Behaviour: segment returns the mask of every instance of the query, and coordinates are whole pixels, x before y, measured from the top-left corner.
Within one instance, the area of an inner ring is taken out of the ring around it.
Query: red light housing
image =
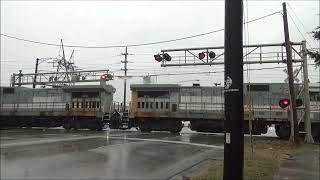
[[[281,108],[285,108],[289,106],[290,104],[290,100],[288,99],[282,99],[279,101],[279,105]]]
[[[199,53],[199,58],[200,60],[204,59],[206,55],[204,54],[206,53],[203,52]]]
[[[168,53],[164,53],[163,56],[163,58],[167,61],[171,61],[172,58],[171,57]]]
[[[160,54],[156,54],[158,55],[154,55],[154,57],[156,61],[161,62],[163,58],[162,58]]]
[[[212,59],[216,57],[216,54],[212,51],[210,51],[209,54],[209,58]]]
[[[302,99],[298,98],[300,99],[296,99],[296,107],[299,107],[303,105],[303,103]]]

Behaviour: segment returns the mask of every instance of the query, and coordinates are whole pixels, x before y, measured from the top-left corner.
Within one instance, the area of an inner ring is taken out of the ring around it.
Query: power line
[[[295,12],[289,3],[286,4],[288,4],[291,11],[302,26],[303,27],[306,32],[307,30],[307,29],[300,19]],[[314,42],[316,46],[316,44],[314,40],[310,34],[311,33],[307,33],[309,38],[311,38],[309,39],[313,41],[311,42]],[[290,14],[289,15],[290,17]],[[292,17],[291,18],[292,20]]]
[[[193,38],[202,36],[206,35],[211,34],[222,31],[225,29],[223,28],[219,29],[214,31],[212,31],[205,33],[189,36],[181,38],[174,39],[170,40],[162,41],[147,43],[138,44],[128,45],[128,47],[140,46],[149,45],[164,43],[172,42],[177,41]],[[257,21],[261,19],[263,19],[276,14],[281,12],[282,11],[278,11],[273,13],[254,19],[250,21],[244,22],[244,24],[245,24]]]
[[[288,14],[289,16],[292,21],[300,34],[302,37],[302,38],[307,39],[300,30],[299,28],[290,14],[289,12]],[[309,45],[309,47],[313,48],[312,47],[308,41],[305,42]]]
[[[18,40],[27,42],[36,44],[52,46],[58,46],[59,48],[60,44],[49,43],[45,42],[30,40],[9,35],[1,33],[1,36],[4,36],[9,38]],[[126,47],[124,46],[116,46],[118,45],[114,46],[87,46],[71,45],[64,45],[64,47],[75,48],[113,48]]]
[[[180,38],[173,39],[169,40],[160,41],[145,43],[137,44],[121,45],[101,46],[91,46],[71,45],[64,45],[64,47],[73,48],[79,48],[98,49],[116,48],[133,47],[144,46],[158,44],[166,43],[184,40],[207,35],[219,32],[224,30],[224,28],[222,28],[217,30],[216,30],[200,34],[193,35]],[[56,46],[60,47],[60,44],[49,43],[45,42],[30,40],[23,38],[16,37],[1,33],[0,35],[5,37],[13,39],[31,43],[43,45],[52,46]],[[254,22],[271,16],[276,14],[281,13],[281,11],[277,11],[267,15],[254,19],[250,21],[244,22],[244,24]]]

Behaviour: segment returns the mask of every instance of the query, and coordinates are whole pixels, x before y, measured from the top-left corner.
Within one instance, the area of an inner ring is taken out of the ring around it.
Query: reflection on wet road
[[[208,160],[212,161],[223,158],[223,136],[218,134],[209,134],[183,133],[180,135],[174,135],[164,132],[141,133],[135,130],[122,131],[114,130],[106,130],[102,132],[80,131],[76,131],[66,132],[62,129],[48,129],[44,131],[41,129],[13,129],[11,130],[1,130],[1,179],[181,179],[183,175],[188,175],[195,166],[199,165]]]

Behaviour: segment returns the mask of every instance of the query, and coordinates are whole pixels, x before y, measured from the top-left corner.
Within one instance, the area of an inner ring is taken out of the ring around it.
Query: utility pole
[[[223,180],[243,180],[243,163],[244,159],[243,156],[244,150],[243,115],[244,111],[243,100],[243,0],[225,0],[225,39],[224,46],[225,58],[224,62],[225,66],[224,87],[225,111],[225,119],[224,126],[225,132],[224,155],[224,165]]]
[[[125,60],[121,62],[124,63],[124,70],[123,68],[124,72],[124,93],[123,108],[123,112],[125,112],[126,108],[126,85],[127,87],[126,83],[127,75],[127,69],[128,71],[127,66],[127,62],[128,64],[127,58],[128,54],[127,51],[127,47],[126,46],[125,53],[122,53],[123,56],[124,54]]]
[[[299,133],[297,116],[296,105],[296,101],[294,87],[293,73],[292,66],[292,53],[291,42],[290,42],[288,26],[287,15],[286,3],[283,3],[283,17],[284,29],[285,41],[286,51],[287,61],[288,77],[289,83],[290,101],[291,103],[290,104],[291,106],[294,131],[293,141],[297,143],[299,142]]]
[[[38,71],[39,59],[38,57],[36,60],[36,62],[35,73],[33,83],[33,88],[37,87],[36,86],[36,80]]]
[[[19,77],[18,82],[19,82],[18,87],[21,87],[22,77],[22,70],[19,70],[19,75],[18,73]]]
[[[306,41],[303,41],[302,48],[303,67],[304,86],[304,91],[305,99],[304,97],[305,105],[305,111],[304,122],[304,126],[306,134],[305,138],[305,142],[312,143],[314,143],[313,137],[312,136],[310,116],[310,103],[309,86],[308,69],[307,58],[307,54]]]

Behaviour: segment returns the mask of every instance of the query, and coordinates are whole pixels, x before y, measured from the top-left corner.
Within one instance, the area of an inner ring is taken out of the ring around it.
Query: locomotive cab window
[[[166,102],[166,109],[169,109],[169,102]]]
[[[172,112],[176,112],[177,110],[177,104],[172,104]]]
[[[309,92],[310,96],[310,101],[318,101],[319,103],[320,99],[320,93],[318,92],[310,92],[312,91]]]
[[[99,108],[100,108],[100,102],[98,100],[97,103],[96,107]]]
[[[14,94],[14,88],[3,88],[3,94]]]
[[[247,85],[247,90],[254,91],[269,91],[269,85]]]

